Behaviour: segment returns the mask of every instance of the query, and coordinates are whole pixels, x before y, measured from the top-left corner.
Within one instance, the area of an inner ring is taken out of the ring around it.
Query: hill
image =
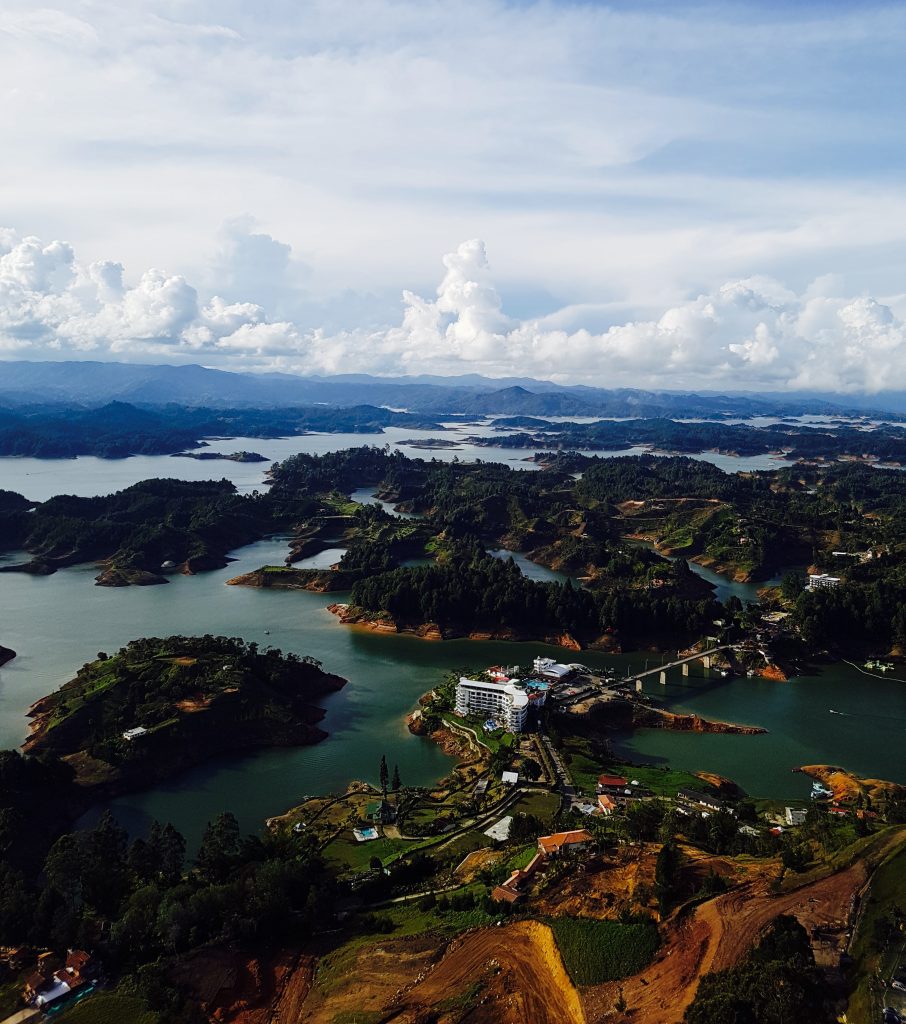
[[[270,649],[260,653],[256,645],[232,637],[174,637],[137,639],[110,657],[103,652],[54,693],[40,700],[30,709],[31,733],[24,746],[26,754],[58,757],[73,767],[77,785],[109,794],[147,785],[216,755],[239,750],[315,743],[328,734],[316,726],[325,713],[311,702],[344,686],[346,680],[324,672],[316,660]]]

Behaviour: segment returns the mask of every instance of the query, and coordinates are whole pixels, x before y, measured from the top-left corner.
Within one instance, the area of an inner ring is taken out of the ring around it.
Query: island
[[[199,461],[230,461],[238,463],[258,463],[271,461],[268,458],[257,452],[252,452],[243,450],[229,454],[209,451],[188,451],[173,453],[172,457],[193,459]]]
[[[96,798],[143,787],[219,754],[267,747],[312,744],[324,739],[327,733],[317,726],[326,713],[312,702],[345,686],[345,680],[323,671],[318,661],[273,649],[262,650],[235,637],[173,637],[137,639],[110,657],[103,651],[58,690],[35,703],[30,710],[30,734],[22,748],[27,755],[58,758],[73,768],[76,784]]]
[[[9,648],[0,645],[0,666],[4,665],[16,657],[16,652]]]

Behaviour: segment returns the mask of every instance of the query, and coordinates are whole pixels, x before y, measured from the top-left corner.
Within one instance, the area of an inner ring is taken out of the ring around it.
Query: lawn
[[[576,985],[593,985],[628,977],[641,971],[652,959],[659,945],[657,926],[652,922],[625,924],[615,921],[562,917],[549,921],[566,968]]]
[[[378,857],[385,862],[406,850],[418,845],[418,841],[395,840],[383,838],[365,842],[357,842],[349,832],[343,832],[341,836],[329,843],[323,851],[326,859],[334,866],[348,865],[348,869],[354,872],[367,870],[372,857]]]
[[[706,792],[712,791],[713,787],[691,773],[666,767],[645,766],[601,761],[591,757],[588,741],[580,737],[570,737],[564,741],[564,751],[572,757],[568,767],[577,787],[587,794],[596,793],[597,779],[603,773],[618,774],[630,780],[635,780],[658,796],[675,797],[679,788],[690,787]]]
[[[159,1019],[158,1014],[148,1009],[143,1000],[135,996],[121,995],[115,992],[102,992],[92,995],[68,1010],[61,1012],[56,1019],[61,1024],[157,1024]]]
[[[463,718],[451,712],[444,712],[441,717],[451,725],[467,728],[474,732],[479,742],[493,753],[497,752],[502,747],[512,748],[517,738],[513,734],[502,729],[495,730],[491,732],[486,731],[483,726],[483,719],[473,716]]]
[[[519,813],[534,815],[546,825],[550,825],[559,809],[561,801],[558,794],[539,790],[524,793],[516,803],[504,813],[514,816]]]

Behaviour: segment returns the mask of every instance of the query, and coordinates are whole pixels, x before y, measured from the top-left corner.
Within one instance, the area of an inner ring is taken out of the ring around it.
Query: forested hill
[[[65,758],[75,770],[77,784],[116,792],[168,776],[216,754],[258,747],[312,743],[328,735],[315,725],[324,715],[312,702],[344,685],[345,680],[324,672],[317,660],[271,649],[260,651],[257,646],[234,637],[173,637],[135,640],[112,656],[100,651],[96,660],[83,666],[72,680],[31,708],[32,730],[24,748],[27,753]]]
[[[239,436],[267,438],[304,434],[310,431],[370,433],[380,434],[385,426],[395,426],[441,430],[441,426],[432,418],[365,405],[339,409],[320,406],[273,409],[238,409],[214,410],[204,407],[168,405],[140,408],[124,402],[113,402],[98,408],[44,405],[0,409],[0,456],[27,456],[41,458],[70,458],[87,454],[105,458],[123,458],[132,455],[153,455],[172,454],[200,446],[204,437]]]
[[[451,543],[435,565],[403,568],[374,575],[354,584],[347,618],[378,622],[386,620],[403,629],[437,628],[442,636],[449,637],[475,633],[517,639],[543,639],[571,644],[615,647],[618,636],[627,644],[644,637],[650,642],[673,642],[679,645],[700,637],[721,610],[706,588],[690,597],[683,585],[688,569],[683,561],[671,566],[664,589],[641,589],[630,584],[621,589],[577,587],[571,583],[541,583],[526,579],[513,561],[490,557],[478,542],[466,539]]]

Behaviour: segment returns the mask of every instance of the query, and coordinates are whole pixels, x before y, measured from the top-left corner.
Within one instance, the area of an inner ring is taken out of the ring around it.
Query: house
[[[37,970],[26,979],[23,996],[27,1002],[43,1009],[93,980],[95,965],[91,956],[83,950],[70,950],[62,967],[54,969],[53,964],[59,962],[58,958],[43,956],[39,959]]]
[[[613,798],[606,794],[599,794],[597,798],[597,803],[600,814],[608,815],[612,814],[619,806]]]
[[[494,887],[491,893],[491,898],[496,901],[513,904],[524,901],[525,894],[511,887],[504,882]]]
[[[680,788],[677,793],[677,799],[680,805],[710,812],[726,811],[731,814],[735,813],[734,809],[721,799],[713,795],[689,788]]]
[[[805,809],[785,807],[785,820],[789,826],[799,826],[805,823],[807,813]]]
[[[131,741],[147,734],[149,730],[141,725],[124,731],[122,735],[124,740]]]
[[[485,795],[490,781],[488,777],[482,777],[476,784],[473,790],[473,796],[479,797]]]
[[[460,677],[456,692],[455,713],[461,716],[476,714],[483,716],[493,715],[508,732],[520,732],[525,728],[529,702],[528,694],[521,688],[510,682],[490,682]]]
[[[544,862],[543,854],[537,853],[524,869],[517,869],[513,871],[506,881],[495,887],[491,894],[492,899],[513,904],[522,901],[525,896],[524,887]]]
[[[624,781],[622,785],[602,785],[600,780],[597,787],[598,795],[607,795],[617,803],[622,805],[653,797],[653,791],[641,786],[634,780],[628,784]]]
[[[366,805],[366,817],[371,821],[380,824],[392,824],[396,819],[396,809],[385,799],[381,799],[383,800],[371,802]]]
[[[517,785],[519,778],[519,773],[511,770],[502,771],[501,779],[504,784],[511,785]]]
[[[594,837],[585,829],[555,833],[551,835],[539,837],[538,842],[539,853],[546,857],[557,856],[565,852],[577,852],[594,843]]]
[[[616,789],[625,788],[628,784],[627,780],[622,776],[603,774],[599,776],[597,787],[597,792],[602,793],[607,792],[612,789]]]

